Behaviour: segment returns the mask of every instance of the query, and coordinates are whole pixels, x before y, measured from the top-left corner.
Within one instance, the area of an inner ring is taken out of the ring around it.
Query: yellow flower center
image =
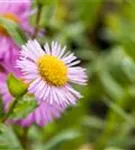
[[[62,61],[56,57],[55,56],[45,55],[41,57],[40,57],[37,62],[39,71],[41,76],[43,77],[45,81],[46,81],[50,84],[57,86],[62,86],[66,84],[68,79],[67,78],[67,68],[63,61]]]
[[[5,13],[1,16],[7,19],[11,20],[17,23],[20,23],[20,20],[15,14],[11,13]],[[10,36],[9,35],[6,29],[0,24],[0,35],[6,36]]]

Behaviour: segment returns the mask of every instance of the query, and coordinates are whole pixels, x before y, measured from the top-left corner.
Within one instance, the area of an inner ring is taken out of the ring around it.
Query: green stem
[[[21,131],[22,132],[18,132],[18,130],[15,126],[14,128],[13,126],[14,132],[16,134],[16,138],[17,137],[19,142],[20,142],[22,149],[23,150],[29,150],[31,149],[30,145],[31,146],[29,142],[28,135],[28,133],[29,127],[20,127],[19,131]]]
[[[23,150],[27,150],[31,148],[30,147],[28,138],[27,134],[28,136],[28,129],[30,128],[26,127],[24,129],[23,127],[23,132],[21,136],[19,138],[23,148],[25,149]],[[29,147],[28,148],[28,146],[29,146]]]
[[[13,102],[9,110],[5,115],[0,121],[1,122],[5,122],[13,112],[14,109],[18,101],[19,97],[17,97]]]
[[[41,15],[42,9],[42,5],[40,4],[38,4],[38,7],[36,19],[36,23],[34,33],[32,38],[34,38],[32,39],[36,38],[37,35],[39,31],[40,25],[39,26]]]

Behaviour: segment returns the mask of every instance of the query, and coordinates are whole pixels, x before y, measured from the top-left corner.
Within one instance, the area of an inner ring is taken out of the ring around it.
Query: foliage
[[[88,85],[84,87],[75,86],[84,96],[78,103],[77,105],[69,108],[65,111],[61,118],[53,121],[42,128],[40,128],[36,125],[30,126],[27,132],[27,137],[24,136],[24,131],[27,129],[16,125],[8,126],[0,123],[0,149],[27,149],[64,150],[81,150],[82,145],[89,145],[89,149],[98,150],[116,150],[135,149],[135,135],[134,131],[135,127],[135,2],[131,0],[127,1],[123,0],[116,1],[94,0],[96,1],[88,0],[52,0],[51,2],[47,0],[37,0],[37,2],[33,1],[33,9],[38,8],[39,4],[42,8],[41,17],[39,21],[39,28],[45,30],[45,35],[36,37],[42,45],[46,40],[48,41],[57,40],[64,45],[64,44],[82,60],[81,64],[87,69],[87,73],[89,77]],[[37,106],[29,95],[24,95],[27,89],[25,85],[11,75],[10,74],[7,80],[10,93],[15,97],[19,98],[19,102],[14,111],[10,115],[10,117],[21,118],[30,113]],[[18,28],[14,22],[9,23],[6,19],[0,18],[0,22],[7,30],[11,36],[19,46],[20,45],[25,42],[28,37]],[[36,14],[30,17],[31,25],[36,26]],[[0,111],[0,116],[3,116],[3,111]],[[6,25],[10,23],[10,27]],[[28,142],[23,143],[23,140]],[[21,144],[26,146],[26,147],[21,146]],[[30,98],[30,101],[26,101]]]
[[[25,94],[27,91],[27,85],[25,84],[14,76],[15,75],[9,74],[7,78],[7,83],[10,94],[15,97],[18,97]]]

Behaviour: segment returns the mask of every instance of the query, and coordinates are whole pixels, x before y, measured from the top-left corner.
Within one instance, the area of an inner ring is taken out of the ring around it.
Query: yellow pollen
[[[42,76],[44,80],[48,82],[49,84],[57,86],[62,86],[66,84],[68,79],[67,78],[67,68],[63,61],[62,61],[56,57],[55,56],[45,55],[41,57],[40,57],[37,62],[39,71],[41,76]]]
[[[5,13],[1,16],[7,19],[11,20],[17,23],[20,23],[20,20],[15,14],[11,13]],[[7,36],[9,36],[7,31],[0,23],[0,35]]]

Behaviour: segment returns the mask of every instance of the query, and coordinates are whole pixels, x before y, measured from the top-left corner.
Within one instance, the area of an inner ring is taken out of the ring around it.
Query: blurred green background
[[[45,30],[45,36],[38,37],[38,41],[44,44],[45,40],[50,41],[55,40],[59,41],[62,45],[67,45],[68,49],[75,53],[81,61],[81,65],[87,68],[87,73],[89,77],[88,85],[83,87],[75,86],[85,97],[79,100],[77,105],[67,109],[60,119],[55,120],[43,128],[38,127],[34,125],[28,130],[28,141],[23,141],[23,137],[21,142],[27,142],[28,147],[37,150],[135,150],[135,1],[133,0],[37,0],[36,4],[33,0],[33,8],[41,7],[41,18],[38,26]],[[15,126],[15,132],[26,132],[20,127]],[[35,25],[35,15],[30,20],[32,25]]]
[[[77,89],[84,95],[84,98],[80,100],[76,106],[68,108],[59,120],[55,120],[51,123],[50,123],[42,129],[34,126],[29,131],[29,137],[31,140],[31,146],[36,149],[63,150],[135,150],[135,1],[133,0],[58,0],[46,1],[38,0],[38,4],[38,5],[42,5],[42,11],[40,23],[39,22],[40,27],[45,29],[45,37],[39,37],[39,41],[44,43],[45,40],[50,41],[57,40],[64,45],[65,43],[68,47],[68,49],[75,53],[82,61],[81,65],[87,68],[87,73],[89,77],[88,85],[84,87],[74,87]],[[35,17],[31,18],[32,23],[34,26]],[[33,3],[33,8],[37,4]]]

